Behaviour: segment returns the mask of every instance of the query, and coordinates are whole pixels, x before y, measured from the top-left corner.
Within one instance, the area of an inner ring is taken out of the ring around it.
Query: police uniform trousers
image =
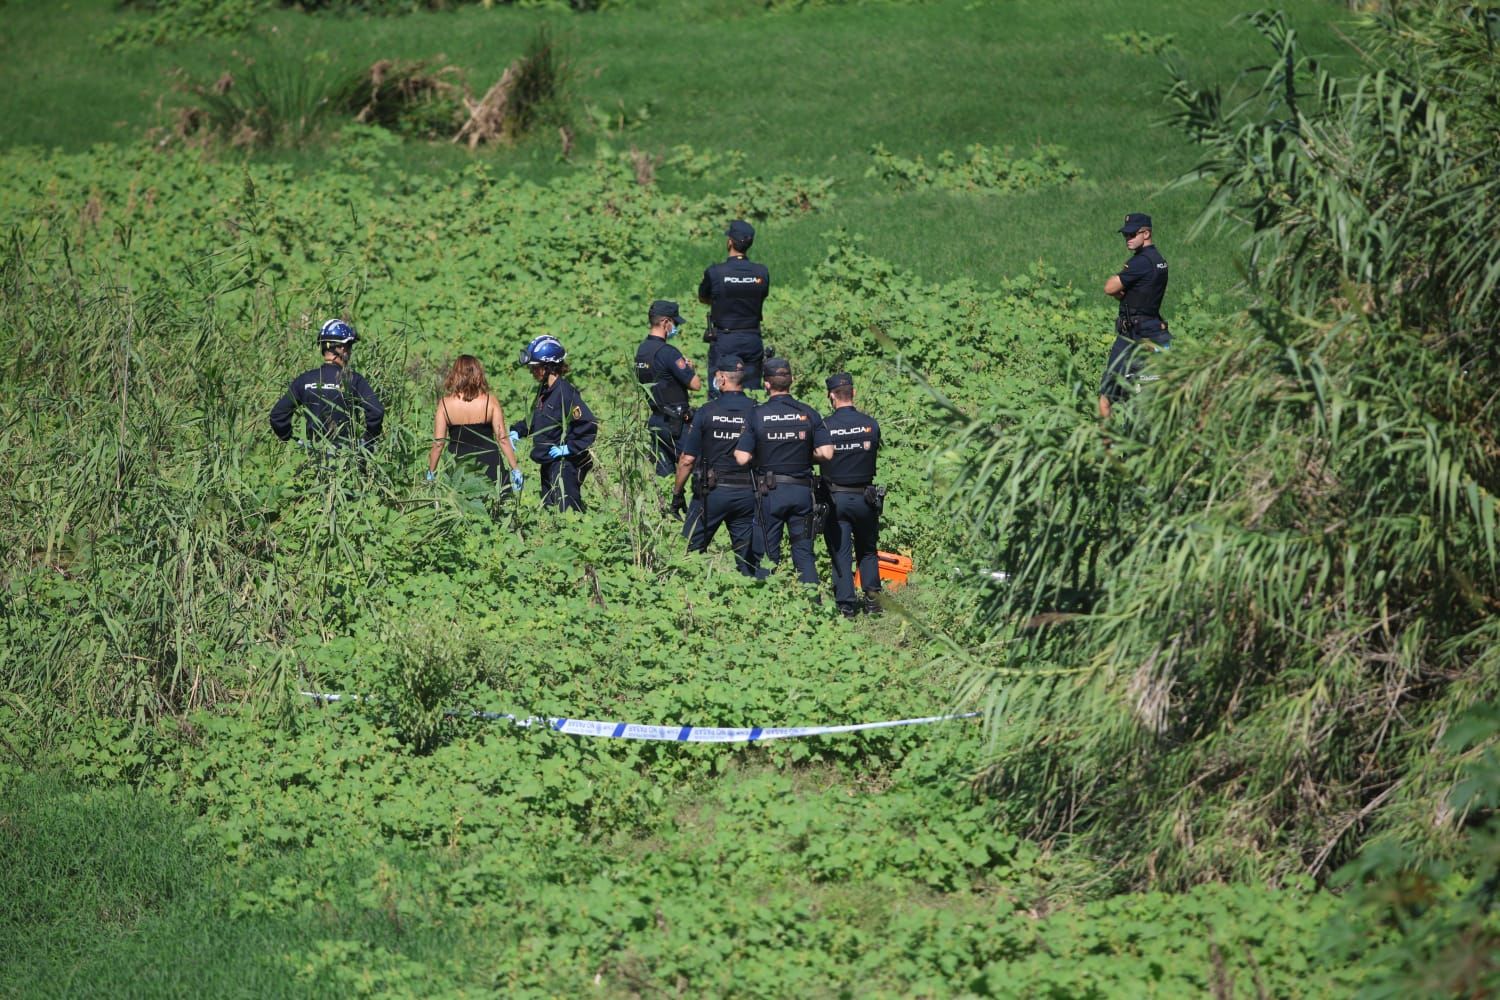
[[[1098,394],[1118,403],[1127,396],[1127,380],[1139,375],[1144,361],[1158,350],[1170,348],[1171,335],[1163,328],[1158,332],[1146,333],[1134,339],[1118,333],[1110,351]]]
[[[810,521],[813,507],[812,491],[810,487],[779,484],[776,488],[769,491],[761,502],[762,528],[765,540],[764,562],[772,565],[779,564],[783,527],[788,535],[792,561],[801,583],[818,584]],[[770,567],[763,564],[757,575],[763,578],[769,576]]]
[[[679,424],[678,434],[672,435],[667,416],[653,413],[649,419],[647,425],[651,435],[655,459],[655,474],[660,477],[674,474],[680,451],[680,439],[686,428],[686,424]]]
[[[727,527],[739,572],[748,576],[755,576],[763,551],[760,529],[757,523],[755,492],[749,487],[717,486],[700,499],[695,499],[688,509],[683,530],[683,535],[689,539],[689,551],[705,551],[721,524]]]
[[[869,594],[880,590],[878,547],[878,516],[863,494],[834,491],[830,493],[830,507],[824,527],[824,537],[831,559],[835,601],[842,608],[858,607],[855,596],[854,569],[856,560],[863,589]]]
[[[561,510],[584,510],[581,494],[581,479],[579,465],[569,457],[544,461],[540,465],[540,474],[543,503]]]

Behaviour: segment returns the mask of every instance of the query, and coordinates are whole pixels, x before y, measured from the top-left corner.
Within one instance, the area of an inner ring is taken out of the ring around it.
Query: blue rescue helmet
[[[318,342],[319,346],[328,344],[349,345],[354,343],[359,339],[356,330],[351,324],[340,318],[334,318],[326,321],[322,326],[318,335]]]
[[[566,360],[567,353],[561,342],[553,335],[543,335],[532,339],[522,351],[517,364],[525,366],[545,364],[559,364]]]

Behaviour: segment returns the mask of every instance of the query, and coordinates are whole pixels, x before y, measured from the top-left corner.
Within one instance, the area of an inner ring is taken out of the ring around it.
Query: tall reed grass
[[[1177,78],[1170,93],[1176,123],[1204,147],[1203,174],[1218,186],[1205,218],[1246,223],[1257,307],[1238,323],[1184,337],[1156,367],[1163,381],[1147,387],[1104,428],[1091,416],[1092,395],[1058,392],[1040,411],[995,413],[960,423],[959,450],[973,458],[956,478],[954,508],[1009,581],[991,588],[985,612],[993,635],[1012,638],[993,664],[973,669],[968,690],[986,699],[995,755],[987,783],[1029,804],[1038,836],[1083,839],[1141,882],[1182,883],[1227,876],[1325,876],[1376,830],[1392,831],[1422,855],[1446,852],[1462,835],[1465,819],[1449,805],[1459,759],[1440,745],[1449,722],[1500,689],[1500,578],[1496,563],[1500,486],[1500,352],[1496,352],[1500,169],[1494,142],[1496,66],[1469,7],[1441,4],[1369,24],[1369,71],[1343,84],[1320,72],[1280,17],[1254,17],[1274,56],[1258,86],[1228,94]]]

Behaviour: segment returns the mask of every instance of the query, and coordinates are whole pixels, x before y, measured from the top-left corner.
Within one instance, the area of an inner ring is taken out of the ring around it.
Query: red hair
[[[457,395],[465,401],[472,400],[481,394],[489,394],[489,389],[482,366],[476,357],[469,355],[460,355],[454,362],[443,384],[444,394]]]

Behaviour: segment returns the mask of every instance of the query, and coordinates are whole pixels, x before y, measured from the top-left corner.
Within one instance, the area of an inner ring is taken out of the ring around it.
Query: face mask
[[[666,333],[666,339],[669,340],[677,336],[680,331],[680,327],[674,323],[668,329]]]

